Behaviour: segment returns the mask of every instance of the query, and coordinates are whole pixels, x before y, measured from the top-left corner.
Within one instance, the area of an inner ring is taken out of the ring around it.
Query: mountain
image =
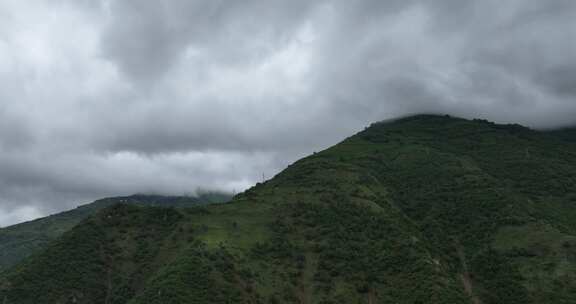
[[[130,196],[106,198],[87,204],[80,206],[75,209],[27,222],[3,228],[0,228],[0,273],[6,269],[20,261],[34,252],[38,251],[47,246],[47,244],[56,239],[65,232],[69,230],[81,221],[89,216],[94,214],[99,210],[118,203],[123,203],[144,206],[192,207],[200,204],[228,202],[232,197],[226,193],[209,192],[202,193],[195,197],[189,196],[177,196],[143,195],[139,194]]]
[[[0,284],[0,298],[6,303],[112,303],[116,304],[181,303],[444,303],[576,303],[576,145],[557,136],[516,125],[500,125],[481,120],[468,120],[445,116],[419,115],[396,120],[378,123],[326,150],[297,161],[275,177],[236,196],[230,203],[179,209],[115,204],[86,219],[41,251],[13,267]]]
[[[565,141],[574,142],[576,142],[576,127],[567,127],[563,128],[550,130],[547,131],[548,134],[556,137],[561,139]]]

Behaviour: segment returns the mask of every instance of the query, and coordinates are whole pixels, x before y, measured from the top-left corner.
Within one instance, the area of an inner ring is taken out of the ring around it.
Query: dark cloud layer
[[[0,226],[39,216],[104,196],[146,192],[182,194],[201,189],[242,190],[260,179],[263,173],[270,177],[295,159],[335,143],[372,122],[412,113],[434,112],[525,124],[542,129],[576,123],[576,2],[569,0],[516,0],[502,1],[420,0],[352,1],[338,0],[202,1],[104,0],[100,1],[42,0],[25,1],[7,0],[0,2],[0,200]]]

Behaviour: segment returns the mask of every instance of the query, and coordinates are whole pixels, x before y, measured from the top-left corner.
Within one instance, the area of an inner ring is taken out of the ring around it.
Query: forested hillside
[[[0,285],[0,298],[6,303],[113,303],[117,304],[180,303],[447,303],[576,303],[576,145],[551,133],[535,131],[518,125],[500,125],[481,120],[467,120],[445,116],[420,115],[392,121],[377,123],[333,147],[298,161],[272,179],[236,196],[230,203],[179,209],[116,204],[85,220],[41,251],[11,269]]]
[[[188,196],[135,195],[122,197],[116,197],[101,199],[89,204],[82,205],[72,210],[55,214],[50,216],[0,229],[0,275],[8,268],[33,253],[42,249],[48,244],[76,225],[85,218],[96,213],[97,211],[115,204],[120,203],[143,206],[188,207],[212,203],[220,203],[229,201],[232,196],[225,193],[214,193],[202,193],[196,197]]]

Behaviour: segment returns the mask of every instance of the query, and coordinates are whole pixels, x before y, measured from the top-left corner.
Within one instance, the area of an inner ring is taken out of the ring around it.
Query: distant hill
[[[572,142],[576,142],[576,127],[568,127],[564,128],[556,129],[546,131],[548,134],[566,141]]]
[[[188,196],[174,196],[144,195],[140,194],[123,197],[115,197],[98,200],[92,203],[83,205],[69,211],[63,212],[42,218],[27,222],[3,228],[0,228],[0,273],[4,270],[15,264],[31,254],[43,248],[50,242],[54,240],[80,222],[80,221],[102,209],[117,203],[123,203],[144,206],[187,207],[211,203],[220,203],[230,201],[231,195],[213,192],[214,193],[203,193],[196,197]]]
[[[539,132],[517,125],[500,125],[481,120],[468,120],[446,116],[420,115],[376,124],[328,149],[297,161],[272,179],[236,196],[230,203],[179,209],[116,204],[90,216],[40,252],[18,264],[0,283],[0,299],[10,304],[63,303],[165,304],[194,303],[466,303],[476,304],[576,303],[576,145],[545,132]]]

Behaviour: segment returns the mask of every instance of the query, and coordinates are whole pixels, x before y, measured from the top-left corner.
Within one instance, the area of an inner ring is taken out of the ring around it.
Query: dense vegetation
[[[444,116],[420,115],[374,125],[333,147],[298,161],[272,179],[236,196],[231,203],[179,209],[114,205],[85,220],[58,240],[12,269],[0,284],[0,299],[8,303],[119,303],[136,304],[161,303],[531,303],[576,303],[576,145],[559,132],[539,132],[516,125],[500,125],[480,120],[472,121]]]
[[[122,203],[143,206],[188,207],[205,204],[214,203],[222,203],[230,200],[231,196],[225,193],[211,192],[206,192],[193,197],[191,196],[177,196],[143,195],[139,194],[130,196],[109,198],[101,199],[89,204],[82,205],[72,210],[56,214],[50,216],[0,229],[0,277],[4,270],[15,264],[31,254],[44,248],[52,241],[56,239],[84,219],[100,210],[118,203]]]

